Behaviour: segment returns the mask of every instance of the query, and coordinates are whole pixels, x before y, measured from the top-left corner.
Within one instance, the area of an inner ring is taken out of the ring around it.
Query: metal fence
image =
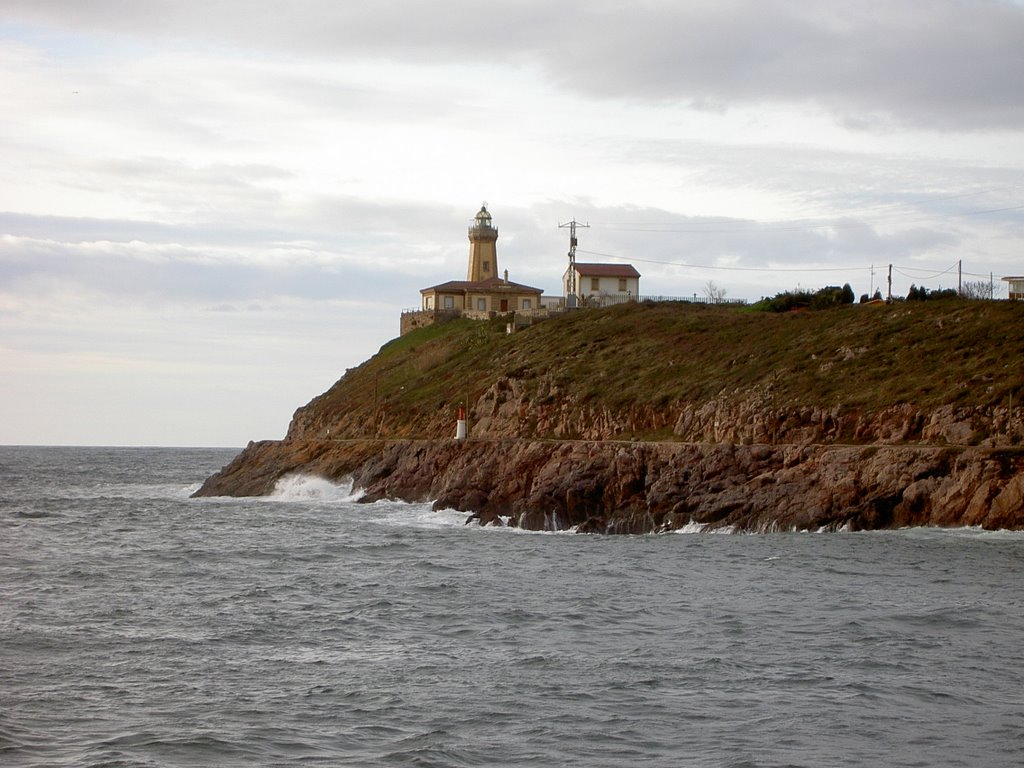
[[[710,298],[696,294],[688,296],[640,295],[607,294],[582,297],[579,301],[579,306],[592,307],[604,307],[629,303],[662,303],[669,302],[708,305],[744,305],[748,302],[743,299]]]

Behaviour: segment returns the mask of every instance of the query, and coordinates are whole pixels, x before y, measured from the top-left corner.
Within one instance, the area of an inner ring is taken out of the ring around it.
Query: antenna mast
[[[559,224],[559,228],[570,228],[570,245],[568,253],[569,263],[569,290],[566,299],[567,306],[572,307],[576,307],[577,293],[575,262],[576,248],[578,243],[576,232],[576,227],[589,228],[589,223],[581,223],[574,219],[569,222]]]

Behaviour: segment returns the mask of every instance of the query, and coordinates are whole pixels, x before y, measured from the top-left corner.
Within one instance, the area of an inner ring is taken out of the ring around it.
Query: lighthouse
[[[466,280],[450,280],[421,290],[421,309],[402,312],[401,334],[404,334],[416,328],[456,317],[465,317],[481,320],[489,320],[499,315],[509,315],[505,324],[545,312],[542,306],[542,289],[510,281],[508,270],[499,272],[496,249],[498,232],[485,202],[471,221],[468,230],[470,246]]]
[[[470,249],[467,280],[471,282],[481,282],[497,276],[498,272],[496,249],[496,242],[498,235],[497,229],[492,226],[492,218],[486,207],[486,202],[475,216],[473,225],[469,227],[468,234],[470,245]]]

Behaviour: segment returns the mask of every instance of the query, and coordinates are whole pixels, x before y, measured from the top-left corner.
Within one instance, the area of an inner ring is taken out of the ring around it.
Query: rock
[[[1019,529],[1021,516],[1024,511],[1024,475],[1017,474],[1005,484],[992,501],[988,513],[979,523],[982,527],[996,529]]]
[[[507,516],[513,525],[529,529],[634,534],[670,530],[694,524],[751,531],[885,528],[912,525],[979,525],[990,528],[1024,529],[1024,459],[1014,450],[913,445],[817,445],[787,446],[652,442],[489,440],[464,441],[286,441],[254,443],[219,473],[208,480],[196,495],[248,495],[269,493],[277,479],[296,470],[338,480],[350,476],[365,502],[385,498],[434,502],[434,507],[472,512],[467,521],[494,526]]]

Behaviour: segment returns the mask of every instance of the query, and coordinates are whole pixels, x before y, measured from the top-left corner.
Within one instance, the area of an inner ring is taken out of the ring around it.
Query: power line
[[[908,272],[919,272],[918,279],[933,279],[950,273],[957,268],[958,264],[953,264],[950,268],[941,271],[931,270],[927,270],[911,267],[897,267],[894,265],[893,269],[903,276],[911,279],[915,279],[914,275],[908,274]]]
[[[962,218],[1024,210],[1024,204],[941,214],[930,214],[920,211],[899,211],[854,221],[849,218],[851,211],[847,211],[843,219],[825,222],[820,218],[791,219],[764,222],[739,220],[732,218],[718,218],[676,226],[667,223],[645,222],[623,222],[598,226],[609,231],[638,232],[653,234],[731,234],[735,235],[797,232],[832,229],[864,228],[881,221],[901,219],[905,222]],[[614,254],[581,250],[580,252],[604,258],[693,269],[738,272],[827,273],[874,272],[874,267],[754,267],[699,264],[677,261],[625,257]],[[889,267],[908,279],[933,280],[958,270],[959,280],[964,276],[991,279],[992,275],[962,271],[962,260],[944,270],[928,270],[917,267],[893,265]],[[917,206],[1002,192],[1017,191],[1024,188],[1021,184],[929,198],[902,204],[908,206]],[[869,211],[897,205],[901,203],[882,203],[868,208],[854,209],[854,212]],[[571,226],[576,221],[561,226]]]
[[[686,262],[624,257],[619,255],[580,249],[579,253],[617,260],[693,269],[720,271],[785,273],[836,273],[873,272],[874,266],[816,267],[749,267],[697,264]],[[928,270],[916,267],[892,265],[892,269],[903,277],[913,280],[932,280],[953,273],[958,269],[958,262],[943,270]],[[981,278],[991,278],[991,274],[986,274],[961,271],[960,275]]]
[[[800,268],[778,267],[748,267],[707,265],[679,262],[627,257],[582,249],[578,252],[601,257],[621,260],[697,269],[761,272],[835,272],[868,271],[872,267],[842,267],[824,268],[814,267]]]

